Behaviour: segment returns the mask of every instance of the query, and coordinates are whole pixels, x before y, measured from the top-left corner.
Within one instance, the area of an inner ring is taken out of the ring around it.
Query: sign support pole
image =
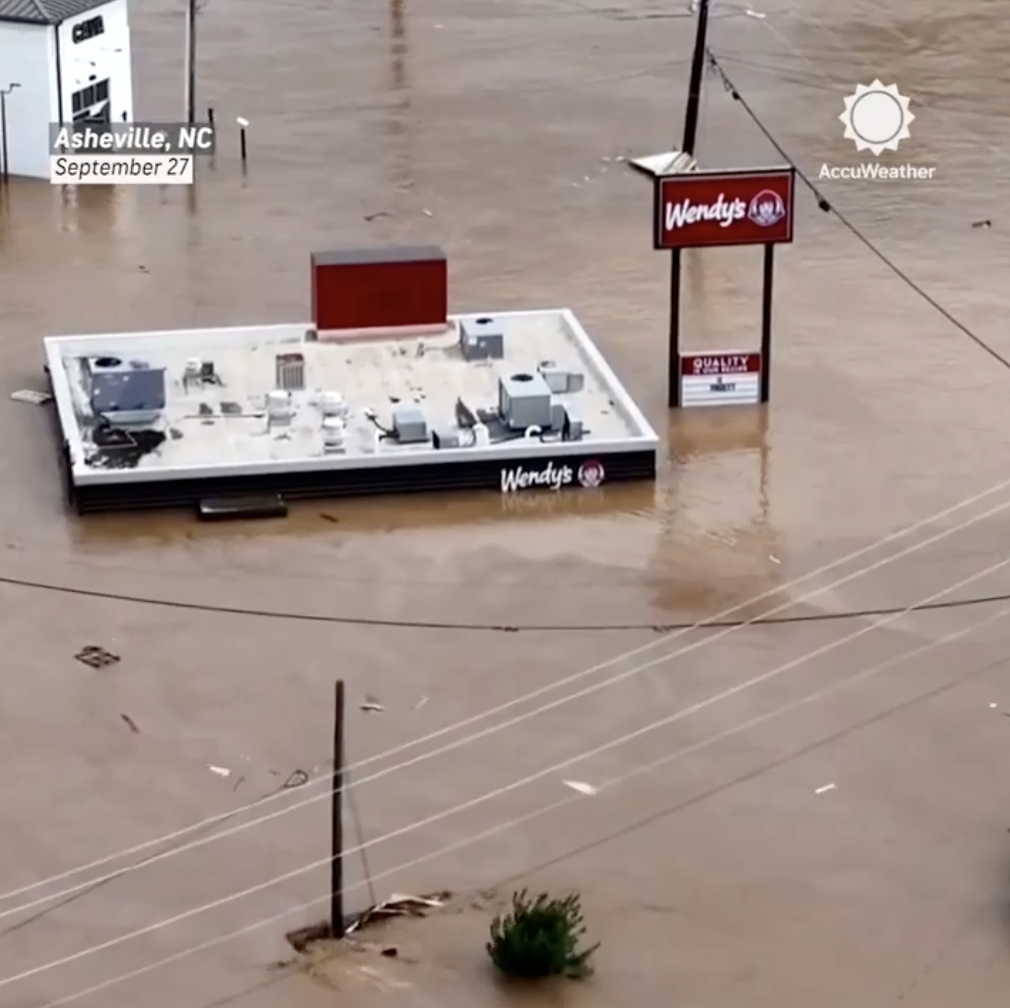
[[[668,407],[672,409],[680,408],[682,404],[680,373],[680,325],[681,251],[678,247],[670,252],[670,306],[669,329],[668,382]]]
[[[681,152],[694,156],[700,112],[700,102],[706,50],[709,7],[710,0],[700,0],[695,42],[692,59]],[[680,359],[680,306],[682,253],[681,248],[671,249],[670,276],[669,358],[668,367],[668,408],[679,408],[681,404]]]
[[[775,244],[769,242],[764,247],[761,337],[760,404],[768,404],[770,396],[773,308],[774,259]]]

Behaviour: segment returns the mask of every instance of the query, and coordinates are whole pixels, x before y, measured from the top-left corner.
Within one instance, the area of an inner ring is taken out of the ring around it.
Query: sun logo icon
[[[884,85],[878,78],[868,86],[858,84],[854,93],[844,99],[845,110],[838,117],[845,126],[844,138],[853,140],[859,152],[868,150],[878,157],[884,150],[897,151],[902,140],[910,138],[909,124],[916,118],[909,110],[910,100],[899,92],[897,85]]]

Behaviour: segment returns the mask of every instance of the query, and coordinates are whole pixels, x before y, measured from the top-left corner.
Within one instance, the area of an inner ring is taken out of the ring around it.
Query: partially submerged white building
[[[91,121],[101,123],[132,121],[134,117],[131,44],[127,0],[0,0],[0,92],[6,92],[4,103],[6,115],[5,143],[0,144],[0,159],[6,149],[9,175],[49,178],[49,125]]]

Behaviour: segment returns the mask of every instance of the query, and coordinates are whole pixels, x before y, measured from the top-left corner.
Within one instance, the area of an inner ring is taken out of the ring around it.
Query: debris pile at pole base
[[[395,893],[386,900],[371,906],[360,913],[347,918],[345,922],[345,937],[383,921],[398,917],[425,917],[432,910],[442,909],[452,898],[452,892],[444,891],[420,896],[415,896]],[[300,954],[305,954],[318,942],[333,940],[333,933],[330,921],[324,921],[290,931],[286,935],[286,939],[293,949]]]

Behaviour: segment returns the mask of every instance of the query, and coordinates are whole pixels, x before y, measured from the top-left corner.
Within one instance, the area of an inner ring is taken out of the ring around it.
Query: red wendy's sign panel
[[[681,356],[681,373],[683,377],[721,376],[759,374],[761,370],[761,353],[719,353],[713,354],[689,353]]]
[[[658,178],[655,185],[654,238],[655,249],[785,243],[793,241],[795,169],[781,168],[723,172],[696,172]]]

